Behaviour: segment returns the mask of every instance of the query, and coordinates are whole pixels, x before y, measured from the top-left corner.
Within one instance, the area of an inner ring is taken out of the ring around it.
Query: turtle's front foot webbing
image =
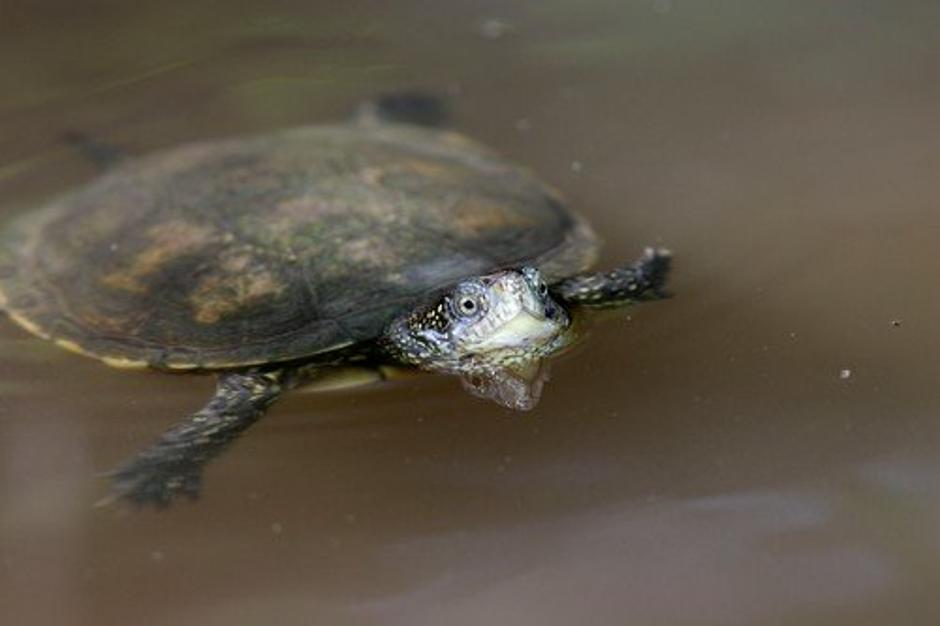
[[[122,498],[141,505],[167,506],[178,494],[195,498],[199,495],[203,466],[229,445],[246,429],[258,419],[282,391],[283,370],[265,371],[253,370],[239,373],[227,373],[220,376],[215,394],[207,405],[188,419],[165,432],[156,443],[140,453],[132,460],[112,473],[114,498]]]

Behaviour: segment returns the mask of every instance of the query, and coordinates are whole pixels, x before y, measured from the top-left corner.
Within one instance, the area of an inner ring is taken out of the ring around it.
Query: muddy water
[[[430,2],[32,2],[11,0],[0,7],[0,212],[10,216],[94,175],[94,169],[60,142],[61,132],[81,129],[138,153],[188,140],[336,119],[365,95],[406,87],[450,93],[456,125],[539,172],[564,191],[604,234],[606,264],[632,257],[647,243],[662,243],[678,253],[673,300],[593,319],[591,338],[556,365],[539,409],[521,416],[469,397],[450,379],[426,376],[358,391],[290,396],[207,472],[204,498],[160,512],[93,507],[107,486],[99,476],[204,401],[211,379],[121,372],[55,349],[0,320],[0,622],[7,624],[528,624],[829,625],[933,624],[940,613],[940,360],[935,266],[940,235],[940,48],[935,44],[940,8],[934,1],[632,1]]]

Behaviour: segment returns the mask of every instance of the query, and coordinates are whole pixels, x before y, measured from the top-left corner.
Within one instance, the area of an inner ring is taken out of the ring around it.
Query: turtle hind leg
[[[163,434],[158,441],[112,473],[112,495],[104,501],[123,499],[139,505],[167,506],[176,496],[183,495],[198,498],[204,466],[224,450],[244,431],[262,416],[267,408],[281,395],[289,370],[246,371],[220,375],[215,393],[206,406]]]
[[[383,94],[361,103],[354,114],[354,121],[360,125],[371,125],[385,123],[402,123],[434,128],[445,126],[449,120],[449,111],[444,99],[431,94],[415,91],[403,91]]]
[[[103,171],[110,169],[127,157],[126,152],[118,146],[98,140],[92,136],[79,131],[66,131],[61,134],[62,140],[89,161]]]
[[[667,250],[647,248],[642,257],[633,263],[610,271],[590,274],[582,274],[565,279],[552,286],[552,292],[565,302],[575,305],[603,307],[608,306],[619,306],[639,301],[663,298],[667,296],[664,290],[672,264],[671,254]]]

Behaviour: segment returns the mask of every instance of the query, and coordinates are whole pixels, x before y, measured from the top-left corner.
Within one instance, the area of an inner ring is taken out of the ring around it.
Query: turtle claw
[[[672,295],[666,288],[666,283],[672,267],[672,254],[668,249],[647,247],[642,256],[634,265],[638,277],[648,285],[648,292],[653,298],[662,299],[668,298]]]
[[[122,500],[139,507],[152,506],[159,509],[168,508],[174,501],[184,497],[194,501],[200,497],[202,483],[202,465],[183,458],[156,458],[140,457],[109,474],[112,484],[111,494],[101,503],[108,504],[116,500]]]

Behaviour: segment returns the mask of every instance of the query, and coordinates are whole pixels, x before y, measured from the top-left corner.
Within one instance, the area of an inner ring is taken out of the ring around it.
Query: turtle
[[[570,344],[573,311],[583,306],[616,306],[662,297],[672,258],[668,250],[647,248],[638,260],[607,271],[591,272],[600,242],[586,219],[567,205],[560,193],[532,173],[472,139],[439,125],[422,98],[381,98],[345,122],[303,126],[248,136],[199,141],[137,157],[124,157],[83,186],[13,218],[0,232],[0,308],[21,327],[66,349],[117,367],[216,374],[217,384],[210,401],[112,473],[112,497],[163,506],[179,496],[199,496],[204,467],[262,415],[285,391],[305,385],[325,385],[350,368],[382,378],[390,371],[432,371],[460,376],[470,392],[523,411],[538,402],[542,378],[535,374],[543,359]],[[416,121],[401,112],[422,110]],[[96,149],[111,162],[115,152]]]

